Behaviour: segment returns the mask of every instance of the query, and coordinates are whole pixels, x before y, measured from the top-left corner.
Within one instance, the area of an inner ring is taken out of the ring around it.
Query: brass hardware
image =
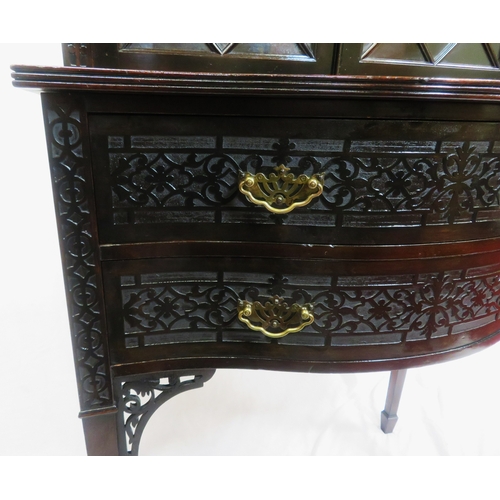
[[[271,173],[268,178],[262,173],[254,174],[241,172],[240,177],[239,188],[249,201],[255,204],[264,206],[269,211],[276,214],[286,214],[296,208],[307,205],[312,199],[321,195],[323,191],[323,174],[313,174],[310,178],[303,173],[296,178],[293,174],[289,173],[290,169],[284,165],[280,165],[274,169],[278,173]]]
[[[238,319],[244,323],[252,330],[258,331],[271,338],[280,338],[292,333],[298,332],[314,321],[313,310],[313,304],[306,304],[302,306],[296,303],[290,306],[280,296],[274,296],[271,300],[263,305],[259,302],[239,301],[238,306]]]

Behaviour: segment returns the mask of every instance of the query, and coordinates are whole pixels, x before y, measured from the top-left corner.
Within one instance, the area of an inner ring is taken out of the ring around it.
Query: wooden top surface
[[[50,67],[13,65],[13,86],[40,90],[97,91],[154,93],[250,95],[336,97],[372,98],[376,97],[398,99],[462,100],[488,102],[500,101],[500,81],[494,80],[377,76],[304,75],[198,73],[93,68],[77,67]]]

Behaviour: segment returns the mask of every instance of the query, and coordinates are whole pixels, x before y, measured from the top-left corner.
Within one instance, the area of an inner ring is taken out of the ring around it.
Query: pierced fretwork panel
[[[377,227],[394,225],[411,226],[463,223],[500,219],[500,141],[469,140],[463,141],[413,140],[374,140],[308,139],[268,137],[207,136],[109,136],[108,143],[109,196],[112,200],[113,225],[181,222],[186,223],[209,222],[226,223],[257,222],[261,224],[281,224],[310,226]],[[285,215],[275,215],[248,202],[238,189],[238,172],[272,172],[273,168],[283,164],[290,168],[293,175],[325,173],[323,194],[308,205]],[[449,132],[461,127],[457,124],[442,125]]]
[[[153,374],[148,377],[132,377],[115,379],[115,386],[114,391],[116,395],[118,411],[117,417],[118,427],[118,438],[120,455],[127,456],[138,455],[140,440],[147,423],[151,417],[159,407],[173,397],[188,390],[202,387],[214,374],[215,370],[200,369],[189,372],[175,372],[160,374]]]
[[[85,135],[86,121],[82,104],[79,100],[64,96],[43,94],[43,104],[48,141],[48,149],[57,220],[61,242],[62,257],[69,312],[80,401],[82,411],[101,408],[112,404],[111,382],[100,286],[100,275],[97,246],[97,238],[91,222],[93,206],[91,202],[92,192],[90,176],[89,146]]]
[[[117,313],[123,318],[120,336],[126,348],[150,348],[156,345],[205,342],[214,343],[239,342],[278,343],[289,345],[338,346],[395,344],[463,334],[472,329],[496,321],[500,308],[500,267],[498,265],[466,270],[452,270],[438,273],[389,276],[342,276],[338,275],[310,276],[236,272],[198,272],[192,271],[145,274],[134,276],[122,275],[120,279],[121,297],[121,311]],[[237,300],[264,301],[275,295],[282,297],[290,304],[313,304],[315,321],[301,331],[279,339],[272,339],[248,329],[237,317]]]

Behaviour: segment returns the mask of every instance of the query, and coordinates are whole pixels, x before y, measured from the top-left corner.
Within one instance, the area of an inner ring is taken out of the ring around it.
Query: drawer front
[[[322,229],[349,229],[391,227],[413,228],[467,225],[500,219],[500,131],[500,124],[428,121],[268,118],[90,115],[90,123],[93,145],[93,165],[101,243],[125,243],[180,240],[222,240],[327,243],[334,233]],[[309,198],[296,184],[302,174],[307,179],[322,178],[322,192]],[[254,199],[245,192],[240,182],[244,173],[263,176]],[[287,199],[280,207],[276,200],[283,190]],[[292,181],[286,183],[283,175],[291,175]],[[292,207],[286,214],[278,209]],[[274,174],[278,181],[270,182]],[[277,170],[282,165],[288,170]]]
[[[120,261],[104,263],[104,276],[112,357],[114,363],[183,358],[244,359],[277,359],[291,362],[295,360],[330,363],[379,361],[385,359],[410,359],[463,348],[497,332],[500,307],[499,252],[468,261],[458,258],[435,260],[419,273],[411,263],[400,263],[384,270],[387,274],[373,274],[382,272],[381,265],[341,266],[334,262],[304,262],[276,259],[211,258],[207,259],[151,259],[132,262]]]

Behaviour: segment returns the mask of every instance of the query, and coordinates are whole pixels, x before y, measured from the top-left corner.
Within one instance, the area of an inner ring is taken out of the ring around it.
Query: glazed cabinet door
[[[339,55],[338,74],[343,75],[374,75],[415,76],[484,79],[500,79],[500,43],[355,43],[351,44],[341,44]]]
[[[106,44],[98,43],[96,44],[63,44],[64,63],[68,66],[87,66],[91,67],[177,71],[232,73],[270,73],[293,74],[331,74],[336,54],[338,50],[338,44],[316,43],[124,43]]]

